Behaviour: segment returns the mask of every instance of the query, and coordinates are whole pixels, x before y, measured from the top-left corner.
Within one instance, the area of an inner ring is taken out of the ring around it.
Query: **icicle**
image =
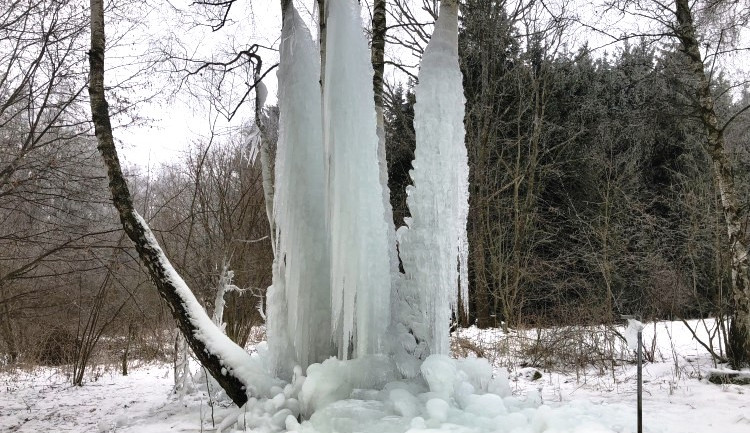
[[[322,138],[321,99],[319,85],[319,61],[316,48],[309,31],[291,4],[284,15],[281,48],[281,60],[278,73],[279,87],[280,127],[275,166],[276,186],[274,205],[277,241],[272,287],[268,299],[268,338],[277,371],[281,377],[290,378],[295,362],[305,368],[311,363],[321,361],[332,355],[331,321],[328,238],[326,228],[324,149]]]
[[[212,320],[221,331],[225,334],[226,323],[223,322],[223,316],[226,303],[224,297],[227,293],[235,291],[239,292],[243,291],[233,284],[234,273],[235,272],[229,269],[229,261],[224,259],[221,272],[219,278],[214,304],[214,310],[212,316]]]
[[[367,43],[362,29],[359,4],[351,0],[330,0],[328,4],[324,94],[324,134],[327,152],[329,156],[328,183],[329,228],[331,235],[331,269],[333,318],[340,355],[347,357],[350,339],[354,338],[354,347],[357,356],[383,352],[386,346],[385,337],[390,315],[390,280],[387,226],[384,217],[383,192],[379,182],[378,147],[372,79],[373,73]]]
[[[467,259],[468,245],[466,233],[466,222],[468,211],[468,170],[463,121],[465,101],[462,90],[462,76],[458,64],[457,25],[457,3],[449,0],[441,3],[440,16],[431,39],[424,53],[419,74],[419,83],[416,88],[415,129],[417,142],[411,175],[414,186],[407,188],[407,201],[412,217],[399,231],[400,251],[407,277],[405,282],[419,299],[419,311],[404,313],[428,325],[429,335],[419,335],[420,323],[414,323],[415,336],[428,339],[429,353],[446,355],[449,351],[449,324],[452,311],[458,311],[458,292],[466,305],[467,297]]]
[[[194,390],[194,385],[190,371],[189,363],[190,351],[187,341],[178,329],[177,332],[174,347],[174,358],[173,362],[174,374],[174,393],[181,398]]]

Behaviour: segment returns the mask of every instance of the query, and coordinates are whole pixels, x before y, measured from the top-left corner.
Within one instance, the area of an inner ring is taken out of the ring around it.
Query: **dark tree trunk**
[[[179,328],[184,335],[199,361],[217,381],[231,399],[240,407],[247,401],[246,386],[233,372],[233,366],[227,365],[215,354],[208,350],[206,342],[195,336],[199,329],[189,315],[186,300],[179,291],[177,284],[170,275],[166,258],[160,248],[152,242],[150,230],[134,209],[131,196],[121,169],[113,138],[111,123],[104,91],[104,64],[105,42],[103,0],[91,0],[91,48],[89,52],[90,74],[89,90],[92,115],[99,151],[107,168],[110,192],[125,232],[134,243],[141,261],[146,268],[161,297],[166,301]]]
[[[379,116],[382,116],[383,102],[383,85],[384,63],[384,53],[386,30],[386,0],[374,0],[373,8],[372,27],[371,56],[372,65],[374,69],[373,82],[373,86],[376,110],[380,109]]]
[[[320,79],[321,87],[321,95],[322,93],[325,74],[326,54],[326,47],[327,33],[326,29],[327,25],[327,10],[326,12],[327,5],[325,0],[316,0],[318,7],[319,42],[320,51],[321,69]],[[290,0],[282,0],[282,7],[285,11],[285,6]]]
[[[131,321],[128,325],[128,334],[127,332],[125,347],[123,353],[121,371],[123,376],[128,376],[128,360],[130,348],[132,342],[135,337],[136,331],[136,326]]]

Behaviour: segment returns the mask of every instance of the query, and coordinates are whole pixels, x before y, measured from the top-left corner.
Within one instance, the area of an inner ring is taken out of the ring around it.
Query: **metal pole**
[[[637,432],[642,433],[642,331],[638,330],[637,335],[637,404]]]

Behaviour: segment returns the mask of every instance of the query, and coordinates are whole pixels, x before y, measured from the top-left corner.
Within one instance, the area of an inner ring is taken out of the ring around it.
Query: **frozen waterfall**
[[[286,378],[291,377],[293,367],[297,364],[305,368],[311,363],[321,362],[335,353],[331,336],[331,313],[329,243],[326,226],[325,189],[325,156],[322,131],[321,98],[319,82],[320,64],[318,53],[309,31],[294,8],[290,6],[285,13],[280,51],[281,59],[278,74],[279,83],[280,129],[276,155],[274,213],[277,243],[272,285],[268,298],[268,338],[277,374]]]
[[[378,162],[378,143],[372,82],[373,71],[370,61],[368,45],[363,32],[359,4],[353,0],[329,0],[328,5],[326,68],[323,99],[324,117],[324,136],[329,165],[327,169],[329,225],[331,240],[331,291],[335,337],[341,357],[348,357],[350,338],[355,356],[385,352],[386,344],[385,338],[390,318],[390,274],[387,225],[384,219],[384,208]]]
[[[321,97],[319,56],[309,31],[291,5],[283,24],[279,73],[280,133],[276,159],[276,191],[274,206],[277,241],[272,285],[268,295],[268,337],[273,366],[281,377],[290,378],[295,365],[306,367],[337,353],[340,359],[390,353],[404,376],[412,377],[420,373],[420,362],[430,354],[447,354],[450,346],[448,328],[452,311],[458,310],[458,286],[463,300],[467,299],[466,261],[467,257],[466,221],[468,209],[468,173],[463,124],[464,100],[457,51],[457,3],[444,1],[435,30],[423,58],[416,90],[415,125],[417,144],[407,201],[413,217],[399,231],[400,252],[406,275],[393,281],[389,253],[393,237],[385,218],[385,192],[381,184],[369,48],[362,27],[359,4],[353,0],[329,0],[328,9],[324,83]],[[392,283],[398,283],[392,300]]]
[[[401,314],[413,316],[416,323],[414,333],[430,354],[449,354],[449,326],[452,311],[458,312],[459,287],[465,308],[468,297],[467,262],[468,246],[466,228],[468,209],[468,169],[463,120],[465,100],[462,89],[462,77],[458,62],[457,25],[457,7],[454,1],[441,1],[440,14],[433,35],[424,53],[419,73],[419,83],[416,88],[415,122],[416,142],[415,158],[410,173],[414,185],[407,188],[407,203],[412,216],[398,232],[400,252],[406,274],[404,283],[406,291],[418,299],[418,312],[408,311]],[[416,343],[402,336],[411,345]],[[419,335],[420,327],[426,335]],[[415,349],[407,346],[406,351]]]

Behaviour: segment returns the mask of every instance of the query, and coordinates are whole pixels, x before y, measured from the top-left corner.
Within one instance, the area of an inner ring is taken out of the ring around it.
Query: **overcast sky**
[[[277,48],[280,31],[279,2],[270,0],[238,1],[231,11],[228,24],[221,31],[213,32],[207,27],[196,26],[194,20],[179,11],[190,9],[188,0],[172,0],[171,3],[155,2],[144,16],[138,18],[144,22],[137,28],[129,31],[139,35],[121,40],[108,56],[107,83],[117,83],[132,75],[138,68],[133,59],[158,56],[161,51],[168,49],[186,56],[219,61],[228,58],[229,53],[246,48],[248,43],[257,43],[273,49]],[[123,160],[143,167],[156,166],[173,161],[193,143],[208,140],[214,130],[222,134],[229,128],[238,127],[252,115],[252,104],[246,104],[246,111],[238,113],[230,122],[205,102],[205,85],[196,79],[180,85],[179,78],[185,74],[168,74],[169,65],[160,65],[143,77],[136,93],[151,99],[147,102],[138,103],[137,112],[142,119],[137,125],[119,129],[115,132]],[[263,79],[270,91],[268,102],[273,104],[276,100],[276,76],[274,70]],[[268,49],[259,51],[263,58],[264,69],[278,62],[278,53]],[[118,67],[119,64],[135,63],[136,66]],[[244,88],[244,83],[240,83],[236,88]],[[194,70],[194,65],[187,66]]]
[[[152,0],[154,4],[148,10],[137,8],[126,12],[136,24],[134,28],[120,24],[121,30],[109,28],[110,33],[124,33],[123,39],[108,36],[108,40],[117,39],[117,45],[108,56],[107,82],[118,82],[132,75],[132,64],[140,65],[138,59],[151,56],[165,48],[197,58],[221,60],[252,43],[257,43],[270,49],[260,49],[265,69],[278,61],[277,49],[281,26],[278,0],[239,0],[232,8],[227,26],[219,32],[213,32],[205,26],[196,25],[200,17],[180,12],[195,9],[190,0],[172,0],[168,3]],[[153,97],[152,101],[138,106],[138,113],[147,119],[138,126],[117,130],[116,135],[121,147],[121,156],[129,163],[155,167],[175,160],[194,142],[208,139],[212,131],[224,131],[252,118],[252,104],[246,104],[246,111],[238,113],[231,123],[201,100],[206,100],[204,91],[194,80],[176,91],[178,82],[174,73],[169,80],[164,72],[168,67],[158,66],[156,73],[141,74],[142,94]],[[622,34],[626,29],[648,33],[654,26],[646,20],[614,13],[604,14],[604,9],[592,0],[575,0],[567,8],[583,20],[615,36]],[[608,39],[602,32],[594,32],[585,26],[575,25],[568,32],[569,47],[588,43],[590,48],[602,47],[598,52],[615,52],[617,45],[607,45]],[[309,22],[315,38],[316,30],[312,22],[315,13],[313,0],[303,1],[295,0],[301,15]],[[747,72],[750,67],[748,56],[743,54],[726,59],[726,67]],[[268,103],[276,103],[276,75],[274,70],[263,79],[269,90]],[[390,81],[403,81],[407,78],[391,73]],[[369,19],[368,13],[364,10],[365,19]],[[245,88],[243,83],[239,83],[238,88]],[[221,92],[225,97],[232,92]]]

